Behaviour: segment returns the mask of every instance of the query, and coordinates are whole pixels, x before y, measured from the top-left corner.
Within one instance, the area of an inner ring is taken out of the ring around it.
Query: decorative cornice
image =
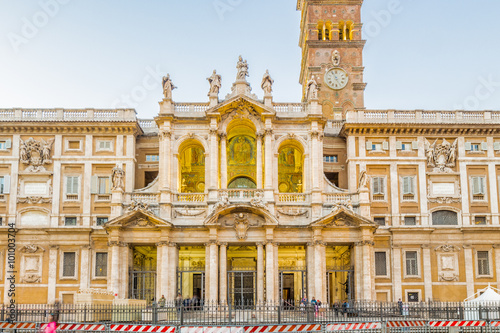
[[[435,248],[434,251],[450,252],[454,252],[459,251],[462,249],[458,246],[446,244],[445,245],[441,245]]]
[[[500,128],[496,125],[486,123],[487,122],[468,124],[465,123],[455,124],[447,124],[444,127],[443,124],[413,123],[390,124],[384,123],[345,123],[341,131],[341,135],[345,136],[354,135],[377,136],[402,135],[413,136],[447,136],[451,137],[464,136],[483,136],[500,135]]]
[[[373,241],[367,240],[362,240],[364,241],[355,242],[354,245],[357,246],[373,246],[375,245]]]
[[[127,124],[113,122],[111,127],[109,123],[101,123],[99,122],[82,124],[78,122],[67,121],[69,122],[53,123],[41,123],[38,125],[27,125],[23,123],[10,123],[0,126],[0,133],[7,134],[22,133],[20,134],[30,133],[31,135],[44,134],[113,134],[138,135],[140,132],[140,126],[136,123],[125,123]]]

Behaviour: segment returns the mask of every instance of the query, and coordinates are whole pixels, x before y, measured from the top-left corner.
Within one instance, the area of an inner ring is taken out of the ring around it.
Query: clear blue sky
[[[27,108],[93,108],[134,107],[141,118],[151,118],[158,113],[158,102],[162,96],[160,81],[163,74],[170,73],[175,85],[174,100],[178,102],[207,102],[208,83],[206,79],[215,68],[223,77],[222,98],[228,93],[236,72],[235,65],[239,54],[249,61],[252,90],[261,97],[260,81],[267,68],[275,81],[274,90],[275,102],[300,102],[301,89],[298,83],[300,56],[298,41],[300,15],[296,10],[296,0],[62,0],[0,0],[0,108],[22,107]],[[400,0],[399,10],[388,17],[379,14],[389,9],[391,0],[366,0],[363,8],[364,36],[368,41],[364,53],[366,92],[366,107],[372,109],[390,108],[399,109],[500,109],[500,46],[498,34],[500,30],[500,0]]]

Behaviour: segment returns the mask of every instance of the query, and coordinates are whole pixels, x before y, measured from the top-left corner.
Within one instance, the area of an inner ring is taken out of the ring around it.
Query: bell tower
[[[362,39],[361,8],[363,0],[298,0],[296,9],[301,11],[301,31],[299,44],[302,50],[302,57],[300,79],[303,89],[303,100],[307,100],[307,89],[308,83],[313,77],[319,86],[318,99],[323,111],[323,115],[328,119],[343,120],[347,111],[364,108],[364,92],[366,85],[363,81],[363,68],[362,53],[365,43]]]

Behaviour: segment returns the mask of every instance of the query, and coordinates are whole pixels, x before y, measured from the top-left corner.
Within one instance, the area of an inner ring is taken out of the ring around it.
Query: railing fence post
[[[278,319],[277,317],[278,321],[278,324],[281,324],[281,308],[282,304],[278,304]]]
[[[184,307],[182,303],[178,306],[180,306],[179,310],[180,314],[180,324],[183,325],[184,323],[184,317],[183,319],[184,313]],[[178,308],[174,307],[175,310],[178,310],[176,309]]]

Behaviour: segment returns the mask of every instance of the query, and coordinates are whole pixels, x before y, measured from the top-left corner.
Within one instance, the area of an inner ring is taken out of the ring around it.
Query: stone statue
[[[53,140],[49,140],[47,143],[46,141],[42,139],[42,158],[46,163],[50,163],[48,162],[51,161],[50,154],[52,148]]]
[[[266,203],[264,199],[264,195],[263,192],[257,191],[252,199],[251,198],[250,204],[251,206],[259,208],[262,208],[267,210]]]
[[[163,78],[162,84],[163,88],[164,97],[167,99],[172,99],[172,91],[177,88],[172,82],[168,73],[167,76]]]
[[[368,184],[368,176],[366,171],[364,170],[363,169],[360,173],[358,185],[358,189],[362,189],[367,188]]]
[[[112,190],[123,190],[124,188],[124,177],[125,173],[123,169],[117,165],[112,169]]]
[[[206,79],[208,80],[210,85],[209,96],[213,94],[217,95],[218,94],[221,87],[221,75],[216,74],[216,70],[214,70],[212,76]]]
[[[266,70],[266,72],[263,77],[261,85],[261,87],[266,95],[270,95],[272,91],[272,86],[274,82],[274,81],[271,77],[268,70]]]
[[[208,214],[209,215],[211,215],[218,210],[228,206],[230,205],[229,197],[227,192],[221,192],[220,195],[219,200],[213,205]]]
[[[332,62],[335,67],[338,67],[340,64],[340,54],[338,50],[335,50],[332,54]]]
[[[247,78],[249,76],[248,71],[248,65],[246,60],[243,60],[242,56],[239,56],[239,59],[237,65],[237,70],[238,70],[236,79],[239,80],[246,80],[246,76]]]
[[[314,80],[314,76],[311,76],[311,79],[308,81],[307,86],[307,99],[308,101],[313,100],[317,100],[318,98],[318,85],[315,79]]]

